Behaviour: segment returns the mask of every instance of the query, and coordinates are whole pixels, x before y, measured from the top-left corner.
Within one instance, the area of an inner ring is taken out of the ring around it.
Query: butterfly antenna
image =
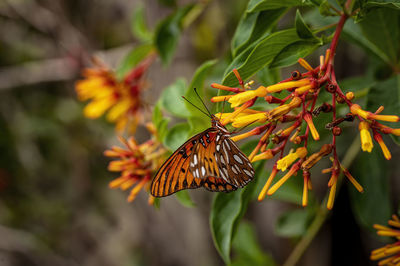
[[[211,118],[211,114],[209,114],[205,112],[191,102],[184,96],[181,97],[197,109],[207,116]]]
[[[196,94],[200,100],[207,111],[210,117],[212,117],[212,115],[208,109],[204,102],[197,91],[197,90],[195,87],[194,90]]]
[[[222,118],[222,114],[224,113],[224,108],[226,100],[226,98],[224,98],[222,109],[221,116],[220,114],[220,119],[219,120],[223,119]]]

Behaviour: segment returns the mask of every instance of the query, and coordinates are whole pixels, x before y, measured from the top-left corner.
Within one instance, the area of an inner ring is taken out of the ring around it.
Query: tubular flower
[[[277,161],[277,169],[282,171],[286,171],[287,168],[295,161],[300,158],[302,159],[303,158],[307,155],[307,149],[304,147],[299,147],[301,148],[297,148],[296,152],[292,153],[290,153],[281,159]]]
[[[98,118],[107,112],[106,120],[116,124],[116,130],[122,132],[128,125],[130,132],[134,132],[140,119],[141,99],[140,100],[141,93],[146,86],[146,82],[144,78],[146,72],[148,68],[154,60],[154,56],[151,54],[133,69],[121,80],[117,79],[114,72],[98,61],[94,61],[95,67],[86,69],[82,73],[84,79],[77,81],[75,87],[79,100],[84,101],[91,100],[86,106],[83,111],[84,115],[89,118],[94,119]]]
[[[151,180],[153,176],[162,164],[165,158],[164,157],[166,151],[156,139],[156,132],[154,127],[151,123],[146,125],[153,136],[151,139],[139,145],[133,137],[126,140],[120,136],[120,141],[124,144],[125,148],[114,146],[109,150],[104,151],[104,155],[108,157],[115,158],[116,160],[110,162],[108,166],[108,170],[114,172],[121,172],[120,176],[109,183],[109,188],[121,188],[123,191],[133,187],[127,200],[130,202],[134,200],[137,195],[143,188],[147,189],[147,185]],[[149,201],[152,202],[151,195]]]
[[[384,156],[387,160],[390,160],[391,158],[391,154],[385,143],[383,141],[381,134],[375,131],[373,131],[373,135],[374,139],[380,146]]]
[[[366,151],[371,152],[373,147],[372,139],[369,130],[370,126],[369,126],[368,122],[363,121],[359,123],[359,128],[361,140],[361,146],[363,151]]]
[[[234,127],[253,126],[255,127],[242,134],[232,137],[235,141],[251,137],[259,136],[258,143],[249,155],[249,159],[253,162],[263,160],[272,160],[279,154],[275,161],[273,170],[258,198],[260,200],[264,199],[266,195],[271,195],[300,170],[303,175],[303,196],[302,205],[306,206],[308,202],[308,191],[312,189],[310,169],[326,156],[332,154],[332,166],[322,172],[332,174],[328,183],[329,191],[327,209],[333,208],[337,188],[337,182],[342,172],[360,193],[364,189],[355,179],[340,163],[337,153],[336,138],[342,134],[341,123],[353,122],[356,118],[360,120],[361,147],[365,151],[371,151],[373,146],[372,139],[369,129],[374,133],[374,138],[381,147],[386,159],[390,159],[391,155],[382,139],[381,133],[400,136],[400,128],[393,128],[380,124],[377,120],[396,122],[400,119],[397,115],[380,115],[385,108],[381,107],[374,113],[363,110],[358,104],[351,102],[355,99],[353,91],[343,92],[336,80],[333,68],[333,57],[335,53],[328,49],[325,54],[320,56],[320,65],[314,68],[302,58],[297,62],[308,71],[306,72],[294,71],[290,77],[276,84],[262,84],[252,89],[252,82],[244,83],[237,70],[233,71],[238,80],[238,87],[231,87],[214,83],[211,87],[230,93],[229,95],[222,95],[212,98],[212,102],[228,101],[235,110],[230,113],[221,114],[221,123],[225,125],[230,124]],[[307,157],[310,151],[308,145],[310,141],[320,141],[320,135],[315,126],[321,113],[331,113],[332,119],[324,128],[332,135],[332,142],[322,145],[319,151],[313,153]],[[319,96],[325,92],[331,95],[332,102],[317,106]],[[348,107],[348,114],[342,117],[337,116],[337,104],[342,104]],[[270,103],[272,108],[256,109],[252,108],[256,100],[265,102],[268,107]],[[284,152],[288,146],[293,144],[302,146],[295,151],[285,155]],[[273,184],[273,178],[290,167],[290,169],[280,180]],[[283,97],[279,97],[279,92],[287,91]]]
[[[376,224],[375,223],[374,227],[377,231],[377,235],[393,237],[398,241],[391,244],[388,244],[383,247],[376,249],[371,252],[370,259],[373,260],[379,260],[378,265],[400,265],[400,220],[398,216],[392,214],[392,219],[388,223],[391,227],[384,226]]]

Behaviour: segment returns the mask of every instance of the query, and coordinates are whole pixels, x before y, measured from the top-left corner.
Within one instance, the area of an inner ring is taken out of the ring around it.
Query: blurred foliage
[[[237,68],[244,80],[252,78],[263,84],[272,84],[287,76],[299,57],[307,57],[333,40],[331,24],[339,21],[334,11],[344,5],[344,1],[294,0],[249,0],[246,7],[242,1],[175,1],[167,0],[151,1],[133,6],[126,3],[101,1],[25,1],[26,3],[11,0],[0,4],[0,23],[4,25],[0,45],[0,65],[6,74],[0,77],[13,81],[11,88],[1,87],[0,110],[0,192],[1,224],[33,235],[38,243],[27,254],[30,265],[55,265],[56,259],[40,260],[34,257],[38,250],[41,258],[53,253],[66,258],[65,266],[83,262],[86,258],[84,253],[94,249],[107,237],[107,229],[119,219],[114,211],[116,200],[109,199],[107,184],[112,179],[106,168],[107,162],[102,153],[115,138],[112,126],[103,121],[88,121],[81,116],[83,104],[76,102],[72,89],[80,68],[94,51],[126,46],[130,47],[116,67],[116,72],[120,79],[152,51],[157,51],[163,65],[161,72],[174,67],[176,57],[181,51],[200,52],[208,51],[220,59],[199,62],[197,57],[183,59],[198,67],[191,77],[183,76],[177,69],[167,82],[162,79],[158,100],[154,103],[152,119],[165,146],[172,151],[179,147],[187,138],[209,127],[210,120],[200,111],[181,99],[181,95],[204,110],[193,88],[197,88],[200,96],[208,106],[207,99],[217,93],[209,87],[210,83],[217,81],[230,86],[239,85],[231,69]],[[345,25],[338,54],[345,48],[362,55],[363,70],[351,69],[351,52],[344,54],[345,62],[337,66],[347,72],[339,82],[344,89],[354,91],[366,105],[366,109],[375,110],[384,103],[387,113],[400,114],[400,3],[395,0],[356,0],[353,7],[354,15]],[[244,188],[228,194],[217,192],[212,202],[209,221],[214,244],[225,264],[236,265],[279,265],[260,242],[259,230],[249,222],[240,222],[252,209],[252,204],[269,174],[269,167],[257,162],[255,180]],[[365,193],[359,194],[350,188],[350,203],[353,209],[352,217],[368,231],[374,223],[384,224],[399,204],[391,193],[399,193],[398,187],[391,190],[390,176],[398,176],[398,168],[391,168],[376,147],[371,154],[360,154],[352,165],[351,170],[365,188]],[[306,234],[319,206],[321,195],[318,191],[310,196],[309,207],[300,210],[303,179],[294,176],[270,199],[296,206],[280,214],[275,226],[276,235],[297,241]],[[157,264],[158,260],[152,257],[159,238],[144,246],[128,244],[123,264],[111,256],[109,261],[96,261],[105,265]],[[51,79],[36,69],[31,69],[22,64],[31,61],[50,60],[56,57],[66,58],[69,73]],[[188,191],[181,191],[175,196],[184,206],[201,208],[209,203],[193,201]],[[345,129],[349,136],[342,145],[345,151],[358,132]],[[209,46],[205,47],[203,37],[183,38],[187,31],[194,36],[206,36],[211,33]],[[241,148],[248,155],[255,143],[250,141]],[[316,126],[322,133],[326,120]],[[321,134],[321,142],[325,142],[329,134]],[[157,207],[165,199],[154,201]],[[398,160],[398,150],[392,160]],[[206,15],[217,14],[224,12],[218,17]],[[157,216],[159,212],[145,214]],[[200,211],[203,217],[209,212]]]

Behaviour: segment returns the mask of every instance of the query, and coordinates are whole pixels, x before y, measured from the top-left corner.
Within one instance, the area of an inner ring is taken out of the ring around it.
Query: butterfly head
[[[220,121],[216,116],[212,115],[211,118],[212,123],[212,127],[217,128],[225,134],[230,134],[230,133],[226,128]]]

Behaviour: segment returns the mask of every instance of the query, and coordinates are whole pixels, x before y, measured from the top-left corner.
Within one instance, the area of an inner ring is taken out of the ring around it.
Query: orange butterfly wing
[[[153,196],[158,197],[168,196],[180,190],[197,188],[203,186],[212,191],[224,191],[226,192],[238,189],[236,187],[230,184],[220,177],[218,167],[215,160],[211,161],[215,152],[215,138],[218,132],[215,128],[210,128],[196,135],[187,141],[174,152],[161,167],[154,178],[151,185],[150,191]],[[207,170],[205,174],[200,176],[197,171],[202,171],[202,167],[193,169],[194,164],[194,160],[201,162],[201,166],[205,166]]]

